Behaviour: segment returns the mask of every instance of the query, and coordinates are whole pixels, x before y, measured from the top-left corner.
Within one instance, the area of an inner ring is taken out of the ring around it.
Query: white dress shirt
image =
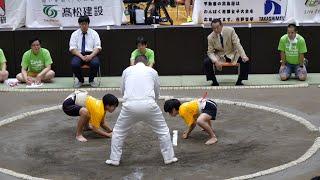
[[[157,100],[159,97],[160,84],[159,79],[158,73],[153,68],[146,66],[142,63],[140,62],[133,66],[131,66],[127,68],[123,71],[122,77],[121,90],[123,97],[125,101],[129,100],[146,100],[150,99]]]
[[[94,48],[102,49],[101,46],[101,41],[98,33],[94,30],[90,28],[88,28],[88,30],[86,34],[85,35],[85,51],[88,52],[92,52]],[[76,49],[81,52],[83,34],[80,28],[72,33],[69,44],[69,49],[70,51],[74,49]]]

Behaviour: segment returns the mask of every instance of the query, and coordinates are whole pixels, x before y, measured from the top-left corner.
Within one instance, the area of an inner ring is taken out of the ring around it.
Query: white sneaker
[[[164,161],[164,162],[166,165],[174,163],[178,161],[178,160],[175,156],[173,159]]]
[[[109,165],[115,166],[119,166],[120,162],[119,164],[119,161],[111,160],[106,160],[105,163]]]
[[[99,84],[94,81],[93,81],[89,83],[91,87],[95,88],[100,86],[99,85]]]
[[[83,84],[83,83],[78,81],[74,86],[76,88],[80,88]]]

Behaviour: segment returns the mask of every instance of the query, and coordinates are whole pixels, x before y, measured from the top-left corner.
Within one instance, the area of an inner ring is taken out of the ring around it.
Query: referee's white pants
[[[164,161],[170,160],[174,158],[174,152],[171,140],[169,129],[162,114],[162,112],[159,107],[154,100],[145,100],[141,101],[128,101],[123,104],[120,114],[114,127],[112,136],[111,145],[111,150],[110,159],[116,161],[120,161],[122,153],[123,143],[131,127],[136,123],[140,121],[145,122],[150,125],[154,133],[156,133],[158,138],[160,142],[160,147],[161,151]]]

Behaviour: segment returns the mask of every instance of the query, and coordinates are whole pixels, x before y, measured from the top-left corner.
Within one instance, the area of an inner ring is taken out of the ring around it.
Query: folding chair
[[[98,82],[97,80],[98,83],[99,88],[101,84],[101,78],[102,80],[100,65],[97,73],[96,78],[98,78]],[[85,64],[86,65],[82,65],[81,68],[83,70],[89,71],[90,70],[90,66]],[[75,87],[76,81],[75,75],[73,72],[73,87]]]

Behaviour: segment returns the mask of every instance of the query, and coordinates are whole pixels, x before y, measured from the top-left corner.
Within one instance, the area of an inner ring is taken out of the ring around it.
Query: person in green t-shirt
[[[25,52],[22,59],[21,66],[22,66],[21,73],[20,73],[15,77],[21,82],[25,82],[28,84],[36,83],[38,84],[42,82],[49,82],[54,78],[55,74],[55,72],[51,69],[52,59],[50,53],[47,49],[41,47],[41,43],[40,39],[36,38],[29,40],[29,43],[31,47],[31,49]]]
[[[136,43],[137,49],[135,50],[131,53],[130,64],[131,66],[134,65],[134,62],[136,58],[142,55],[146,56],[148,60],[148,66],[152,68],[155,62],[154,57],[154,51],[148,48],[147,47],[147,42],[144,38],[144,37],[141,36],[137,38]]]
[[[282,36],[279,43],[278,50],[280,51],[281,61],[281,66],[279,72],[280,78],[283,82],[289,79],[292,73],[295,73],[296,77],[301,81],[305,81],[307,77],[306,62],[304,55],[307,51],[306,43],[304,39],[301,35],[297,34],[297,26],[294,24],[289,24],[287,28],[287,34]]]
[[[6,69],[6,59],[2,49],[0,49],[0,82],[4,82],[7,78],[8,80],[8,75],[9,75],[8,71]]]

